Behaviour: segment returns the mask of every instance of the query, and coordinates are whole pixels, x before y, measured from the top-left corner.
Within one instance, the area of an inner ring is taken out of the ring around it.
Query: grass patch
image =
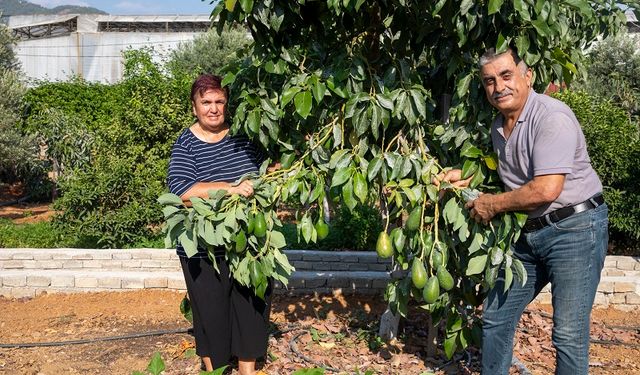
[[[66,240],[55,230],[50,222],[41,222],[25,224],[16,224],[7,219],[0,219],[0,247],[5,248],[46,248],[69,247],[73,241]]]

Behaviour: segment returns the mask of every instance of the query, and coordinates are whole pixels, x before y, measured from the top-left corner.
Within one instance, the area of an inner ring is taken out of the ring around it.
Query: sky
[[[210,14],[214,6],[210,4],[212,0],[182,0],[178,1],[172,0],[27,0],[33,3],[49,8],[61,5],[70,5],[89,6],[94,7],[114,15],[143,15],[148,14],[161,15],[168,14],[172,15],[183,14],[189,15],[198,14]]]

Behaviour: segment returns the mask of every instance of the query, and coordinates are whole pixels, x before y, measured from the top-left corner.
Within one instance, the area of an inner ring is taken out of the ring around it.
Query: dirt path
[[[385,305],[380,298],[348,297],[318,298],[276,296],[272,311],[272,320],[279,329],[288,331],[270,338],[269,358],[264,368],[271,374],[289,374],[301,368],[314,366],[292,351],[290,343],[295,342],[299,353],[311,360],[341,370],[343,374],[370,369],[379,374],[420,374],[429,368],[444,367],[444,360],[430,360],[424,356],[425,333],[423,316],[415,314],[405,323],[402,339],[392,345],[382,345],[376,338],[377,321]],[[14,300],[0,298],[0,343],[46,342],[96,338],[162,330],[186,330],[190,325],[180,314],[178,307],[183,295],[175,292],[143,290],[130,292],[43,295],[32,299]],[[86,374],[90,373],[129,374],[135,370],[144,370],[154,352],[160,352],[166,364],[165,374],[198,374],[199,360],[193,354],[193,339],[187,334],[182,333],[114,341],[95,342],[86,344],[46,347],[0,349],[0,374]],[[553,350],[549,339],[550,321],[539,308],[524,317],[518,335],[516,354],[534,374],[547,374],[553,371]],[[640,374],[640,368],[636,360],[640,355],[640,348],[606,345],[591,345],[592,374]],[[639,315],[610,310],[595,310],[592,337],[640,343],[640,332],[606,327],[602,324],[640,327]],[[445,367],[437,374],[477,374],[477,351],[471,349],[471,362],[467,368],[466,357]]]

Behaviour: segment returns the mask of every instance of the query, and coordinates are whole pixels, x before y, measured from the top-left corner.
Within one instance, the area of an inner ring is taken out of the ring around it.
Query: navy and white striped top
[[[220,141],[213,143],[204,142],[195,136],[190,129],[185,129],[174,143],[170,160],[167,183],[171,193],[181,196],[198,182],[233,182],[249,172],[258,172],[261,164],[265,158],[264,153],[259,149],[245,136],[235,136],[227,135]],[[178,246],[177,252],[179,256],[187,257],[182,247]],[[202,249],[195,257],[208,257]]]

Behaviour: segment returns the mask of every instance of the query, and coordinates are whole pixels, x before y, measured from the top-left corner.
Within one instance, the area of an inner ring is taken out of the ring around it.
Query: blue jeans
[[[552,341],[556,349],[556,374],[588,374],[588,359],[590,323],[590,315],[608,245],[608,207],[604,204],[596,208],[577,214],[533,232],[523,233],[513,248],[514,256],[521,260],[528,273],[527,283],[523,286],[515,279],[511,288],[504,294],[503,278],[499,279],[484,301],[483,320],[482,373],[486,375],[507,375],[511,364],[513,348],[513,339],[518,322],[525,308],[539,293],[547,283],[551,283],[553,311],[553,324]]]

